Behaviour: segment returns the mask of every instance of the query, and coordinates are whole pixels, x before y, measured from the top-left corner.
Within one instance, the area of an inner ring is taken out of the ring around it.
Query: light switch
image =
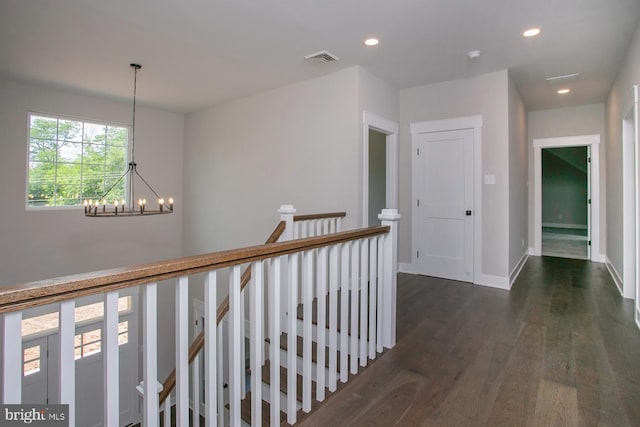
[[[495,184],[495,175],[491,174],[489,175],[484,175],[484,184],[487,185],[491,185]]]

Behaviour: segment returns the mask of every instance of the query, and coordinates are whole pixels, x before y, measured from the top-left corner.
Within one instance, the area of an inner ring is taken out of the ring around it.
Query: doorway
[[[381,221],[378,219],[378,215],[386,206],[386,134],[370,128],[369,131],[369,157],[368,162],[369,166],[368,191],[369,195],[368,202],[368,226],[380,225]]]
[[[589,247],[587,258],[597,262],[603,262],[603,257],[600,251],[600,218],[599,151],[600,135],[585,135],[568,137],[533,139],[534,154],[534,247],[531,251],[531,255],[542,256],[543,212],[543,197],[542,174],[543,150],[551,148],[584,147],[588,150],[587,185],[588,191],[587,218],[587,232]]]
[[[397,123],[363,110],[363,187],[362,222],[364,227],[379,225],[378,215],[384,207],[398,209],[398,145],[397,141],[398,127]]]
[[[581,259],[589,259],[589,147],[585,146],[578,147],[566,147],[546,148],[542,150],[542,255]]]

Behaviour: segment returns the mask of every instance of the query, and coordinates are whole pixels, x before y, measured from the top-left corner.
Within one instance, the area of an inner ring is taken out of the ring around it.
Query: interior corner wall
[[[400,122],[399,161],[400,211],[403,216],[399,229],[399,261],[411,263],[411,211],[412,205],[411,144],[410,123],[414,122],[444,119],[464,116],[483,115],[482,138],[482,175],[488,174],[495,175],[495,185],[482,185],[482,271],[477,273],[505,278],[509,275],[509,149],[508,104],[508,70],[502,70],[468,79],[464,79],[400,90],[399,100]]]
[[[526,107],[510,74],[509,77],[509,265],[508,269],[510,276],[514,275],[514,270],[518,268],[520,262],[528,251],[528,224],[529,210],[527,194],[528,178],[528,160],[529,154],[527,142],[528,120]]]
[[[550,138],[583,135],[600,135],[601,139],[599,155],[601,159],[609,156],[609,152],[605,153],[605,104],[592,104],[583,106],[531,111],[528,113],[529,157],[529,184],[528,197],[531,214],[533,213],[534,205],[534,190],[533,186],[534,178],[533,139]],[[608,213],[605,200],[609,198],[609,191],[603,191],[608,180],[605,172],[610,166],[601,160],[600,165],[600,186],[601,190],[600,215],[600,247],[604,248],[608,239],[608,232],[605,227],[607,220]],[[530,246],[534,241],[534,217],[530,214],[528,230]]]
[[[398,91],[386,82],[374,75],[362,67],[358,67],[358,114],[359,132],[358,136],[359,158],[359,177],[358,188],[363,190],[363,168],[362,164],[363,158],[363,136],[362,115],[363,111],[375,114],[383,118],[397,123],[399,115],[399,95]],[[362,206],[363,198],[360,192],[358,198],[359,225],[363,224],[361,216],[364,211]],[[400,219],[400,223],[406,220],[404,216]]]
[[[631,43],[625,61],[617,78],[610,91],[606,105],[606,136],[604,140],[606,149],[606,199],[605,203],[607,215],[606,220],[606,256],[618,273],[622,276],[623,268],[623,194],[622,175],[623,171],[622,164],[622,124],[625,112],[623,110],[625,104],[632,95],[633,85],[640,85],[640,26],[639,24]]]
[[[175,214],[143,218],[94,219],[85,217],[81,206],[74,210],[26,211],[25,204],[29,129],[28,112],[37,112],[126,125],[131,125],[131,104],[67,91],[50,89],[0,80],[0,188],[0,272],[0,284],[7,285],[172,258],[180,256],[182,213],[182,160],[184,129],[184,115],[138,106],[136,120],[136,158],[140,171],[155,188],[173,196],[177,202]],[[173,293],[162,287],[159,291],[159,313],[169,313],[159,318],[159,328],[173,328]],[[169,368],[173,355],[173,334],[161,334],[158,353],[160,373]]]
[[[344,228],[355,228],[360,215],[358,199],[359,166],[361,149],[358,138],[361,121],[358,116],[358,72],[356,66],[338,72],[222,104],[205,111],[189,114],[186,120],[184,174],[186,211],[183,220],[183,254],[188,255],[263,243],[279,220],[277,210],[281,204],[293,204],[299,213],[347,211]]]

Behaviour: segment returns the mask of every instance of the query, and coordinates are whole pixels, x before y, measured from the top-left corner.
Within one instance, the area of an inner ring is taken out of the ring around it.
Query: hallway
[[[328,399],[326,403],[299,425],[459,426],[528,425],[599,425],[632,426],[640,423],[640,333],[633,321],[632,302],[621,298],[604,265],[580,260],[531,256],[511,292],[429,277],[400,274],[398,278],[398,344]]]

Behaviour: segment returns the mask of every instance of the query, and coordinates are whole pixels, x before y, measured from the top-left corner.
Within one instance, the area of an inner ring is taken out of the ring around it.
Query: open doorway
[[[582,259],[589,259],[589,178],[588,147],[583,145],[578,147],[565,147],[547,148],[542,150],[542,255]]]
[[[363,187],[362,222],[364,227],[379,225],[378,215],[383,208],[398,209],[398,144],[397,140],[398,124],[394,122],[363,110]]]
[[[368,222],[368,226],[381,225],[377,215],[386,207],[386,134],[370,128],[369,131],[369,157],[368,161],[369,167],[369,173],[368,184],[369,182]]]
[[[597,262],[604,262],[604,257],[600,252],[600,184],[599,153],[600,135],[583,135],[566,137],[533,139],[534,153],[534,184],[533,188],[534,198],[534,246],[531,251],[531,255],[538,256],[542,255],[543,213],[542,163],[543,155],[543,150],[551,148],[586,147],[588,155],[587,162],[587,215],[588,259]]]

